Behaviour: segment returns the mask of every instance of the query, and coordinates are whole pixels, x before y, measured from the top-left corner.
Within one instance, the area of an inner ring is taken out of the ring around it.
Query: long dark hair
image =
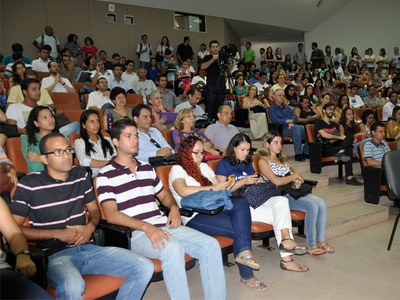
[[[30,144],[37,145],[38,141],[36,137],[36,133],[37,133],[41,130],[33,123],[38,120],[39,112],[43,110],[49,110],[53,116],[55,120],[55,127],[52,132],[58,132],[58,128],[55,116],[53,110],[46,106],[40,105],[32,109],[29,115],[27,122],[26,129],[28,140],[28,144]]]
[[[18,64],[19,65],[23,65],[25,68],[26,70],[25,64],[22,62],[17,62],[12,65],[12,76],[13,84],[21,84],[21,83],[23,79],[16,73],[17,69]]]
[[[94,114],[98,116],[99,117],[98,111],[91,109],[87,110],[85,110],[82,114],[80,120],[80,135],[83,140],[85,144],[85,152],[89,157],[91,152],[95,153],[96,152],[94,148],[92,143],[89,140],[89,136],[85,128],[84,129],[84,124],[85,124],[90,115]],[[101,145],[104,157],[108,156],[107,155],[107,151],[109,151],[112,156],[114,152],[114,151],[109,141],[104,138],[101,131],[101,121],[100,123],[99,131],[97,134],[99,137],[101,141]]]
[[[339,122],[344,128],[348,127],[354,130],[355,134],[356,133],[360,132],[360,128],[356,122],[354,120],[354,111],[352,108],[348,107],[347,107],[343,109]],[[348,110],[351,110],[353,113],[353,120],[350,121],[350,126],[349,126],[346,124],[347,120],[346,114]]]
[[[237,133],[231,140],[227,148],[226,155],[226,159],[233,165],[235,165],[242,162],[237,159],[237,158],[234,151],[234,148],[238,147],[242,142],[246,142],[250,144],[250,148],[251,146],[251,140],[248,136],[248,135],[241,133]],[[243,163],[247,164],[252,162],[252,154],[250,150],[249,153],[245,160],[244,159]]]

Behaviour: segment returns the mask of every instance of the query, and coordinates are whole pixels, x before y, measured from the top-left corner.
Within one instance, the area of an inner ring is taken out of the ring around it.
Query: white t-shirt
[[[138,81],[139,79],[136,73],[134,72],[133,72],[130,74],[125,71],[122,75],[122,79],[126,81],[130,89],[132,87],[134,82]]]
[[[112,105],[114,105],[113,103],[108,96],[103,95],[100,91],[94,91],[90,93],[89,92],[87,107],[86,105],[86,109],[89,109],[89,107],[96,107],[99,109],[101,109],[104,104],[109,103]]]
[[[137,81],[133,83],[132,87],[136,94],[140,94],[143,96],[143,100],[147,105],[147,96],[151,94],[152,92],[157,90],[157,89],[153,81],[151,80],[147,80],[143,81]]]
[[[258,95],[264,95],[264,90],[269,86],[268,83],[260,84],[262,83],[258,82],[254,84],[257,88],[258,90]]]
[[[32,70],[36,71],[37,72],[49,72],[48,66],[48,62],[51,60],[44,61],[40,58],[37,59],[32,61]]]
[[[17,127],[21,129],[26,127],[26,124],[30,113],[33,108],[22,103],[12,103],[14,104],[10,104],[6,111],[6,113],[7,119],[11,119],[16,121],[17,123]]]
[[[49,45],[52,49],[50,55],[53,58],[57,58],[58,56],[57,44],[58,45],[60,44],[59,41],[56,36],[49,36],[45,34],[40,36],[35,40],[42,46],[45,45]]]
[[[3,251],[3,250],[0,249],[0,269],[2,269],[11,268],[11,267],[6,261],[6,255]]]
[[[109,70],[105,70],[105,72],[103,74],[99,73],[98,79],[103,78],[105,78],[107,80],[108,84],[112,78],[114,78],[112,71]],[[94,78],[97,73],[97,71],[93,71],[90,76],[90,78]]]
[[[168,48],[172,53],[174,50],[174,48],[172,46],[166,47],[163,45],[159,44],[157,48],[157,52],[162,52],[162,54],[165,54],[165,50]],[[169,59],[169,57],[164,57],[163,61],[167,63],[168,63]]]
[[[139,61],[146,62],[150,62],[150,51],[152,51],[151,45],[147,44],[145,44],[142,42],[140,42],[137,46],[136,52],[138,52],[142,51],[146,49],[146,51],[140,54],[139,59]]]
[[[393,109],[394,109],[396,105],[389,101],[383,106],[382,111],[382,121],[388,121],[390,117],[391,118],[393,113]]]
[[[47,88],[53,84],[55,80],[55,77],[51,76],[50,76],[42,79],[41,86],[42,84],[42,88]],[[68,93],[68,91],[62,84],[58,83],[57,83],[53,89],[54,90],[48,92],[57,92],[64,93]],[[66,78],[62,77],[62,81],[67,85],[72,88],[73,87],[70,81]]]
[[[356,95],[353,97],[349,95],[348,94],[349,99],[349,103],[352,108],[360,108],[364,106],[364,103],[360,96]]]
[[[169,176],[169,187],[173,196],[176,201],[178,206],[181,207],[181,201],[182,197],[175,191],[172,184],[176,179],[180,178],[184,179],[187,186],[201,186],[199,182],[196,181],[193,177],[188,175],[186,171],[179,165],[174,165],[171,169]],[[213,170],[205,163],[200,163],[200,170],[202,175],[212,182],[216,176]],[[193,213],[192,217],[182,217],[182,220],[185,226],[191,219],[197,215],[197,213]]]

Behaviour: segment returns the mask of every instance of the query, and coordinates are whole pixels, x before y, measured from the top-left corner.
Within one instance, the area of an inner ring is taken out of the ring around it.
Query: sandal
[[[262,282],[257,279],[256,281],[252,282],[248,280],[242,279],[241,277],[240,282],[240,284],[245,287],[254,291],[261,292],[263,292],[267,290],[268,288],[266,284]]]
[[[256,270],[260,269],[260,265],[254,260],[253,256],[246,256],[240,255],[235,258],[235,262],[239,264],[241,264]]]
[[[329,253],[331,254],[335,253],[335,248],[334,248],[327,243],[328,242],[325,242],[321,243],[317,246],[321,249],[325,250],[327,252],[325,253]]]
[[[327,252],[326,250],[317,246],[313,246],[315,247],[311,247],[307,248],[307,254],[316,255],[316,256],[324,254]]]
[[[300,264],[294,260],[292,259],[289,261],[285,261],[281,260],[280,264],[280,268],[283,270],[291,271],[296,272],[306,272],[310,269],[309,268],[307,265]],[[286,266],[287,263],[292,263],[290,262],[295,262],[298,267],[297,269],[291,269]]]
[[[287,240],[291,240],[294,241],[294,240],[290,238],[287,238],[282,240],[279,246],[279,250],[284,253],[288,253],[298,255],[303,255],[307,253],[307,249],[306,247],[302,247],[297,245],[292,248],[287,248],[281,243]]]

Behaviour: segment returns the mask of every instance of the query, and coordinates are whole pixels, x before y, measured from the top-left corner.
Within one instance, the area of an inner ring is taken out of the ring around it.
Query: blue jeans
[[[217,241],[213,238],[183,225],[174,229],[165,226],[161,228],[170,233],[170,240],[166,242],[166,246],[160,251],[154,249],[150,240],[146,234],[142,231],[137,230],[132,233],[131,244],[131,251],[150,258],[160,259],[162,266],[164,279],[168,293],[170,299],[176,299],[183,300],[190,299],[190,293],[186,275],[184,254],[187,253],[192,257],[198,259],[200,267],[200,272],[205,299],[226,299],[226,286],[220,247]]]
[[[68,136],[75,133],[80,133],[80,126],[78,122],[72,122],[68,124],[60,128],[59,127],[59,132],[66,137],[70,137]]]
[[[0,269],[0,299],[53,299],[47,292],[38,285],[32,281],[25,277],[20,273],[10,269]]]
[[[85,282],[81,275],[90,274],[102,274],[125,278],[125,281],[118,291],[117,299],[141,299],[144,292],[153,274],[154,266],[152,262],[146,258],[135,254],[126,249],[114,247],[102,247],[92,244],[84,244],[84,245],[73,247],[57,252],[49,257],[48,271],[47,275],[49,284],[55,288],[58,299],[81,299],[85,289]]]
[[[285,136],[291,136],[293,140],[295,155],[299,155],[303,153],[308,155],[309,154],[308,143],[306,139],[303,149],[302,148],[302,138],[306,138],[305,127],[302,125],[295,125],[290,129],[286,126],[283,127],[283,133],[281,133]]]
[[[327,215],[327,207],[325,201],[317,196],[312,194],[309,194],[296,200],[289,195],[285,195],[289,201],[289,206],[291,210],[298,210],[306,212],[305,223],[305,227],[307,246],[312,247],[316,246],[316,242],[325,242],[325,231]]]
[[[186,224],[191,227],[206,234],[213,236],[222,236],[234,239],[233,247],[235,258],[240,252],[252,249],[251,240],[251,216],[248,204],[243,198],[232,198],[233,205],[234,205],[232,209],[228,211],[224,211],[216,215],[212,215],[198,214]],[[254,277],[252,269],[243,265],[238,264],[240,274],[243,279],[249,279]]]

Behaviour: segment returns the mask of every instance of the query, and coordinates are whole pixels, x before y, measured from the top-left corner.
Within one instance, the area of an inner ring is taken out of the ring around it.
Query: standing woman
[[[305,225],[307,248],[307,254],[320,255],[326,253],[334,253],[335,249],[326,242],[325,231],[327,216],[327,207],[324,200],[312,194],[309,194],[296,200],[289,195],[286,195],[289,201],[289,207],[293,210],[300,210],[306,212]],[[282,138],[277,131],[271,131],[264,138],[264,148],[260,152],[263,156],[259,162],[259,167],[263,178],[270,181],[277,186],[282,186],[294,182],[296,188],[300,188],[304,181],[303,177],[295,172],[289,165],[286,157],[282,152],[283,145]]]
[[[173,51],[174,49],[170,44],[169,40],[167,36],[163,36],[160,44],[158,45],[157,50],[157,55],[161,56],[163,58],[161,62],[159,63],[159,67],[161,70],[167,66],[170,57],[173,56]]]
[[[306,249],[297,245],[293,238],[290,211],[287,198],[282,196],[275,196],[261,200],[266,200],[261,204],[259,195],[250,194],[245,198],[249,200],[250,210],[252,221],[267,223],[273,225],[276,241],[279,247],[281,259],[280,267],[284,270],[299,272],[306,272],[309,268],[294,261],[291,255],[296,254],[301,255],[306,253]],[[264,184],[264,179],[257,176],[251,162],[251,141],[246,134],[240,133],[235,135],[229,143],[226,157],[219,162],[216,169],[217,178],[219,182],[226,182],[230,176],[234,176],[234,184],[230,191],[233,192],[246,185],[257,184]]]
[[[284,55],[283,56],[282,51],[280,47],[277,47],[275,53],[275,61],[276,63],[280,63],[283,64],[285,60]]]
[[[80,119],[80,134],[81,138],[75,140],[74,145],[76,156],[81,166],[90,167],[92,173],[92,177],[95,177],[103,166],[106,165],[116,152],[110,137],[103,137],[101,130],[100,119],[97,111],[89,109],[83,112]]]
[[[250,85],[247,91],[246,96],[243,100],[242,105],[242,109],[249,109],[249,116],[251,132],[254,139],[259,139],[264,136],[264,134],[268,131],[268,127],[266,115],[266,108],[262,102],[257,99],[258,91],[256,85]],[[260,110],[255,110],[257,109],[254,107],[261,108]],[[264,110],[261,109],[264,108]]]
[[[232,198],[233,206],[232,210],[227,210],[215,215],[210,215],[194,213],[191,217],[182,217],[183,223],[187,226],[209,235],[214,236],[223,236],[231,238],[235,241],[233,245],[235,258],[239,268],[241,285],[256,291],[263,291],[267,290],[267,286],[253,275],[253,269],[260,269],[259,264],[254,260],[252,252],[251,233],[251,217],[249,207],[246,201],[242,198]],[[231,186],[231,182],[218,182],[218,181],[213,171],[207,164],[202,162],[204,149],[203,144],[197,137],[192,136],[182,140],[182,141],[177,161],[177,165],[173,166],[169,174],[169,187],[174,198],[180,208],[182,198],[211,188],[215,191],[227,189]]]
[[[331,67],[333,66],[332,61],[331,46],[327,45],[325,48],[325,58],[324,56],[325,63],[327,67]]]
[[[265,54],[265,61],[266,61],[269,68],[270,68],[275,65],[275,57],[273,53],[272,47],[268,47]]]
[[[39,144],[42,138],[46,135],[53,132],[58,132],[58,128],[56,125],[55,117],[53,111],[48,108],[50,107],[39,105],[32,109],[29,115],[26,127],[26,135],[21,135],[21,141],[22,153],[27,164],[28,173],[44,170],[44,166],[40,158],[41,154],[40,153]]]
[[[113,123],[123,118],[127,118],[132,119],[132,109],[127,107],[126,106],[126,99],[127,95],[125,89],[124,89],[120,87],[114,87],[111,91],[109,96],[112,101],[114,105],[114,109],[107,109],[104,114],[103,125],[104,128],[107,128],[108,122],[107,117],[110,112],[111,114],[113,119]]]

